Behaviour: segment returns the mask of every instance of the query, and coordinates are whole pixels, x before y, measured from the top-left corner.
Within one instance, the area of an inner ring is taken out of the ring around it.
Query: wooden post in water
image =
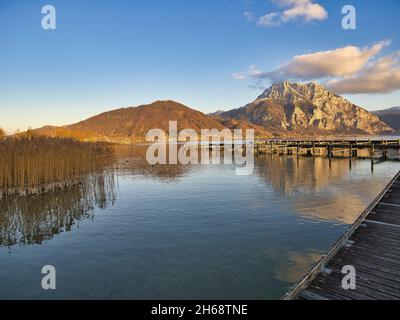
[[[374,172],[374,155],[375,151],[374,148],[374,144],[372,141],[370,150],[371,166],[371,172]]]
[[[389,151],[386,150],[382,151],[382,155],[381,160],[384,161],[388,160],[388,155],[387,157],[388,152]]]
[[[285,141],[282,149],[282,153],[285,157],[287,154],[287,144]]]
[[[351,159],[353,156],[353,149],[351,141],[349,144],[350,144],[349,149],[349,158]]]
[[[372,160],[374,158],[375,150],[374,143],[372,142],[370,149],[370,156]]]
[[[332,143],[329,143],[328,148],[328,157],[330,160],[333,156],[333,150]]]
[[[315,157],[316,150],[315,149],[315,141],[313,141],[312,146],[312,156]]]
[[[297,144],[297,157],[300,157],[301,153],[301,148],[298,141]]]

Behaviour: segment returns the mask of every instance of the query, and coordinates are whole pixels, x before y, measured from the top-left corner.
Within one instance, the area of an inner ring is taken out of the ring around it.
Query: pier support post
[[[312,146],[312,156],[315,157],[316,150],[315,149],[315,141],[313,141]]]
[[[298,142],[297,143],[297,157],[300,157],[301,153],[301,148]]]
[[[388,159],[388,152],[389,151],[385,150],[383,151],[382,152],[382,156],[381,160],[383,161],[387,161]]]
[[[333,148],[331,142],[328,146],[328,157],[330,160],[333,156]]]

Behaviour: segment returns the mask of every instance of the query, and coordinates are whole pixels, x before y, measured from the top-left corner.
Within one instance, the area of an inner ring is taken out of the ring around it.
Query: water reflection
[[[368,169],[370,162],[360,160],[338,159],[330,160],[320,157],[312,158],[284,157],[277,155],[256,156],[254,174],[261,179],[266,186],[272,186],[275,193],[288,199],[294,211],[311,219],[335,221],[339,223],[352,224],[378,193],[386,181],[387,177],[374,176]],[[146,160],[146,146],[121,146],[118,148],[119,160],[118,165],[119,173],[141,179],[152,179],[164,182],[175,182],[202,170],[206,170],[208,166],[198,165],[149,165]],[[351,182],[351,172],[360,170],[360,163],[364,164],[367,169],[364,175],[357,174],[356,181]],[[263,207],[265,203],[253,204],[255,206]],[[375,183],[371,184],[371,177]]]
[[[70,231],[73,226],[78,224],[84,220],[93,219],[95,208],[105,209],[116,202],[115,178],[113,171],[108,171],[103,173],[90,176],[83,180],[81,184],[63,190],[45,193],[45,194],[26,197],[7,197],[0,200],[0,246],[40,244],[44,241],[50,239],[54,236],[64,231]]]
[[[258,156],[256,163],[256,173],[268,183],[271,183],[275,189],[285,193],[285,195],[290,195],[299,191],[305,191],[312,192],[317,191],[328,185],[333,181],[341,181],[345,178],[349,171],[349,161],[341,159],[329,162],[326,158],[310,158],[284,157],[277,155]]]
[[[116,177],[114,170],[120,175],[129,177],[136,181],[154,180],[165,183],[182,181],[196,173],[210,171],[211,166],[197,165],[149,165],[146,160],[146,146],[116,146],[118,158],[116,166],[101,174],[87,178],[81,185],[60,191],[27,197],[11,197],[0,200],[0,246],[39,244],[64,231],[70,231],[73,226],[84,220],[93,219],[95,208],[105,209],[116,202]],[[372,173],[356,174],[357,181],[351,181],[351,170],[359,172],[358,161],[354,161],[353,166],[349,166],[349,161],[345,159],[338,159],[331,162],[324,158],[310,158],[282,157],[278,155],[256,157],[254,176],[244,181],[239,178],[235,181],[241,182],[244,191],[254,185],[254,177],[260,179],[265,187],[272,187],[273,193],[267,198],[262,196],[262,187],[254,194],[260,197],[251,198],[246,192],[243,193],[249,203],[247,209],[265,208],[266,204],[273,207],[272,201],[284,199],[285,209],[313,220],[323,220],[347,224],[351,224],[375,196],[386,182],[387,177],[373,177],[375,183],[371,184]],[[225,190],[216,190],[211,187],[216,182],[210,181],[210,189],[223,194]],[[221,184],[224,181],[218,181],[220,188],[230,188]],[[234,175],[234,170],[228,170],[227,173]],[[282,205],[278,201],[275,206]],[[202,190],[204,193],[212,191]],[[357,182],[357,188],[353,187]],[[220,166],[226,168],[231,166]]]
[[[328,220],[351,225],[379,192],[387,181],[387,177],[372,174],[369,168],[369,161],[353,160],[351,165],[349,159],[335,159],[331,161],[325,158],[312,158],[282,157],[278,155],[257,157],[256,166],[256,174],[266,183],[272,185],[275,191],[288,199],[293,211],[314,220]],[[357,174],[352,176],[352,171]],[[372,178],[375,183],[370,183]]]
[[[191,174],[195,170],[199,170],[201,166],[185,165],[180,164],[172,165],[149,165],[146,159],[146,154],[147,146],[143,145],[122,145],[120,146],[116,146],[116,152],[118,156],[117,168],[120,175],[131,176],[137,178],[142,178],[160,181],[168,183],[171,182],[175,182]]]
[[[323,252],[314,252],[302,253],[290,251],[288,252],[276,252],[266,252],[266,255],[271,258],[275,261],[276,265],[274,270],[275,278],[287,283],[296,283],[311,269],[313,265],[318,262],[323,254]]]

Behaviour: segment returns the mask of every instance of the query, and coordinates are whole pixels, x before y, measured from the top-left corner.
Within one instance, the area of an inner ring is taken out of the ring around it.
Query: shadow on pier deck
[[[400,300],[400,171],[395,177],[345,234],[321,260],[301,281],[298,285],[284,296],[283,300]],[[356,273],[355,279],[356,289],[343,289],[342,281],[347,274],[342,272],[344,266],[354,266]]]

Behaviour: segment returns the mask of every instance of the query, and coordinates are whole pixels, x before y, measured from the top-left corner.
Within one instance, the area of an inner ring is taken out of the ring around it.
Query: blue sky
[[[204,112],[235,108],[254,100],[261,92],[253,87],[251,79],[237,80],[232,74],[247,71],[252,64],[264,72],[275,70],[296,56],[351,46],[364,49],[385,40],[391,42],[382,48],[375,59],[400,51],[399,23],[400,0],[369,1],[361,0],[342,1],[308,0],[323,7],[328,14],[327,19],[311,21],[299,18],[272,26],[261,26],[257,21],[266,14],[287,9],[277,5],[277,0],[134,0],[130,1],[118,0],[49,0],[45,1],[27,0],[0,0],[0,126],[10,131],[49,124],[58,125],[72,123],[104,111],[116,108],[144,104],[160,99],[173,99]],[[400,105],[399,89],[388,93],[344,94],[352,101],[368,109],[379,109]],[[344,30],[341,26],[341,9],[346,4],[352,4],[357,10],[357,30]],[[42,6],[50,3],[56,8],[57,30],[42,30]],[[268,86],[271,80],[263,79],[262,86]],[[244,17],[246,11],[253,19]]]

